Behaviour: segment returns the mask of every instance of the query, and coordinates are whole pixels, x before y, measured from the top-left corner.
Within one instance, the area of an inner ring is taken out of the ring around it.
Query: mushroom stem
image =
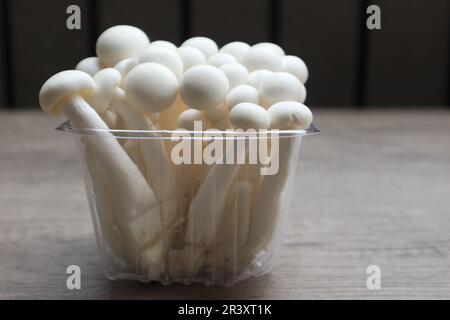
[[[149,275],[156,278],[159,274],[162,266],[161,253],[161,247],[158,243],[149,251],[149,244],[153,243],[161,231],[161,223],[154,194],[137,167],[114,137],[108,130],[107,126],[94,109],[80,96],[75,96],[68,100],[64,109],[67,116],[73,125],[79,129],[91,129],[102,130],[102,134],[87,134],[83,137],[83,141],[92,151],[92,155],[102,164],[100,168],[111,190],[111,195],[118,212],[117,219],[119,226],[134,252],[137,263],[142,262]]]

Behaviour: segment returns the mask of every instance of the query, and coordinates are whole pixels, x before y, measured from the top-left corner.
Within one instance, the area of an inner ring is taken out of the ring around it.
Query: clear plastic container
[[[114,130],[77,130],[67,121],[57,129],[74,134],[78,145],[97,242],[107,278],[112,279],[134,279],[145,282],[156,281],[166,284],[176,282],[189,283],[198,282],[210,285],[231,285],[250,277],[263,275],[271,271],[282,236],[282,226],[290,206],[301,141],[304,136],[320,132],[313,126],[306,130],[280,131],[254,134],[217,131],[211,139],[211,132]],[[180,138],[173,142],[174,133]],[[264,152],[272,157],[263,157]]]

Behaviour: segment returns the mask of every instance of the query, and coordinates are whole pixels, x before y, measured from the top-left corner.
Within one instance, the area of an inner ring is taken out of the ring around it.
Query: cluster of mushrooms
[[[101,131],[102,135],[86,134],[81,136],[99,227],[101,248],[107,252],[115,273],[132,274],[140,280],[177,281],[189,282],[213,276],[233,279],[247,271],[260,253],[267,249],[273,238],[283,203],[281,197],[287,183],[295,151],[294,139],[279,139],[279,171],[276,175],[260,176],[258,165],[176,165],[170,160],[171,140],[157,139],[163,130],[194,130],[194,123],[200,121],[203,130],[249,129],[288,130],[307,129],[312,122],[312,113],[303,103],[306,97],[305,83],[309,74],[305,64],[299,57],[286,55],[278,45],[271,43],[261,43],[251,46],[243,42],[232,42],[219,49],[214,40],[204,37],[196,37],[186,40],[179,48],[167,41],[150,42],[148,36],[140,29],[130,26],[120,25],[108,29],[101,34],[96,45],[97,56],[84,59],[73,70],[63,71],[53,76],[42,86],[39,98],[41,107],[49,114],[66,116],[74,128]],[[148,132],[148,139],[118,138],[112,129]]]

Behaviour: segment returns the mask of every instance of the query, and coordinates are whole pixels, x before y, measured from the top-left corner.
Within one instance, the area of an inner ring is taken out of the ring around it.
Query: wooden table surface
[[[70,136],[53,131],[57,121],[39,112],[0,113],[0,298],[7,299],[23,298],[104,299],[114,298],[183,299],[199,298],[244,299],[419,298],[450,298],[450,111],[425,109],[415,111],[380,111],[316,110],[316,122],[323,134],[305,139],[296,176],[296,191],[277,267],[271,275],[249,280],[230,288],[176,285],[143,284],[132,282],[111,282],[103,277],[92,228],[82,179],[74,144]],[[80,265],[82,272],[82,289],[69,291],[66,287],[66,267],[72,264]],[[381,290],[368,290],[366,286],[366,267],[377,264],[381,269]]]

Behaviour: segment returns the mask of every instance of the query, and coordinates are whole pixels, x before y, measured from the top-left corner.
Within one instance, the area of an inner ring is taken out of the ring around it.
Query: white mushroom
[[[273,72],[268,70],[261,69],[259,70],[258,70],[251,72],[249,77],[248,84],[252,86],[258,90],[260,89],[261,82],[267,77],[273,74]]]
[[[219,69],[224,72],[228,80],[230,85],[230,89],[231,89],[237,86],[242,85],[247,83],[249,79],[249,74],[246,68],[240,64],[236,63],[228,63],[220,66]]]
[[[94,76],[96,73],[102,69],[102,65],[99,62],[97,57],[89,57],[80,61],[77,65],[75,69],[81,71],[88,73],[90,76]]]
[[[204,54],[198,49],[194,47],[191,47],[187,46],[185,47],[181,47],[177,49],[177,52],[183,63],[183,70],[185,71],[192,67],[196,65],[205,64],[206,60]]]
[[[264,107],[268,107],[278,102],[285,101],[298,101],[301,97],[304,87],[301,83],[296,77],[291,74],[284,72],[278,72],[266,77],[261,81],[260,88],[261,100]]]
[[[161,48],[168,49],[173,51],[177,50],[177,47],[171,42],[163,40],[157,40],[150,43],[149,48]]]
[[[269,50],[277,55],[281,57],[285,56],[285,53],[283,49],[278,45],[274,43],[268,42],[263,42],[253,45],[253,48],[260,48],[264,49]]]
[[[201,122],[202,126],[202,130],[206,130],[206,119],[202,111],[194,109],[187,109],[179,115],[177,120],[178,128],[193,131],[194,129],[194,122]]]
[[[293,56],[289,55],[282,58],[282,65],[281,69],[282,71],[290,73],[297,77],[302,84],[305,84],[308,78],[308,70],[306,65],[303,60],[296,56]]]
[[[144,63],[138,65],[129,72],[124,81],[124,87],[128,103],[138,111],[145,113],[155,113],[163,111],[172,105],[176,99],[178,87],[178,81],[174,74],[166,67],[156,63]]]
[[[200,110],[215,106],[223,102],[229,90],[229,85],[228,80],[224,73],[218,68],[208,65],[199,65],[191,68],[185,72],[181,80],[179,93],[184,102],[190,107],[195,108]]]
[[[149,48],[142,52],[135,61],[130,63],[127,68],[130,70],[136,65],[149,62],[157,63],[162,65],[166,67],[171,70],[179,80],[183,72],[183,63],[176,51],[164,48]]]
[[[226,53],[233,55],[239,62],[243,55],[243,54],[250,49],[250,45],[244,42],[236,41],[237,42],[232,42],[227,44],[220,49],[219,52]]]
[[[244,102],[245,103],[240,103],[233,107],[230,112],[230,118],[231,122],[235,127],[245,129],[245,130],[250,129],[258,130],[261,129],[266,129],[270,127],[271,119],[267,110],[257,104]]]
[[[237,62],[236,58],[230,54],[224,53],[216,53],[208,58],[207,63],[207,64],[212,65],[219,68],[221,66],[225,64],[230,63]]]
[[[126,76],[129,70],[128,67],[131,61],[133,61],[133,58],[129,58],[119,61],[115,66],[114,64],[114,69],[115,69],[120,72],[123,80]]]
[[[291,169],[295,164],[291,162],[296,159],[296,155],[294,151],[298,151],[298,145],[301,139],[298,137],[281,137],[272,143],[279,143],[278,155],[272,156],[279,156],[279,170],[277,174],[264,176],[260,186],[256,197],[248,243],[244,256],[250,259],[261,250],[265,248],[273,237],[274,230],[278,224],[278,215],[281,210],[281,206],[284,200],[282,192],[285,188]],[[312,122],[312,113],[307,107],[300,103],[287,101],[288,102],[279,102],[268,109],[271,119],[271,128],[283,130],[304,129],[308,128]]]
[[[145,248],[155,240],[161,230],[160,219],[156,206],[155,196],[136,166],[110,132],[108,127],[93,108],[89,106],[83,97],[91,93],[95,87],[95,82],[89,75],[83,72],[74,70],[72,71],[64,71],[55,75],[45,82],[41,89],[39,99],[42,109],[51,114],[65,113],[75,128],[80,129],[91,129],[102,130],[102,135],[90,134],[83,135],[83,140],[87,147],[93,152],[93,156],[101,163],[101,169],[110,189],[114,205],[118,212],[117,219],[120,227],[131,249],[138,249],[130,253],[135,254],[139,260],[145,259],[144,263],[153,267],[148,271],[152,277],[156,277],[162,265],[160,248],[152,247],[152,255],[142,255],[140,250]]]
[[[96,44],[96,49],[97,55],[101,64],[107,67],[112,67],[120,61],[127,58],[132,58],[138,56],[141,52],[147,48],[150,42],[146,34],[141,30],[135,27],[126,25],[118,25],[105,30],[99,37]]]
[[[236,105],[240,103],[247,102],[258,104],[260,103],[260,95],[257,89],[249,85],[241,85],[232,89],[228,94],[225,101],[226,106],[230,110]]]
[[[185,41],[182,45],[182,47],[191,46],[189,47],[194,47],[200,50],[204,54],[205,58],[208,58],[214,54],[218,52],[218,47],[216,43],[211,39],[206,37],[194,37]]]
[[[256,70],[263,69],[274,71],[279,71],[281,68],[281,57],[275,53],[271,50],[263,47],[257,48],[259,47],[253,47],[246,51],[242,57],[240,62],[251,72]]]

